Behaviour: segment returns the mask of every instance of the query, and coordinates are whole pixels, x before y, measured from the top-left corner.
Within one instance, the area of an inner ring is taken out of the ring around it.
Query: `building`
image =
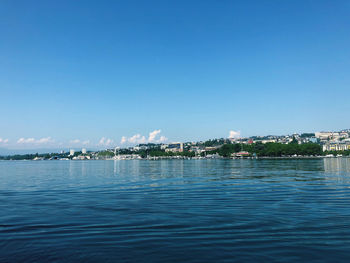
[[[142,157],[140,155],[136,154],[121,154],[123,155],[118,155],[113,158],[116,160],[129,160],[142,159]]]
[[[340,133],[338,132],[316,132],[315,135],[315,137],[319,139],[324,141],[327,140],[336,140],[340,138]]]
[[[83,148],[82,150],[82,154],[86,154],[87,152],[86,148]]]
[[[250,155],[250,153],[246,151],[242,151],[237,153],[232,153],[231,156],[234,157],[249,157]]]
[[[73,156],[75,154],[75,150],[74,149],[70,149],[70,151],[69,156]]]
[[[209,147],[205,147],[204,150],[209,152],[210,151],[214,151],[218,149],[219,148],[221,147],[219,146],[207,146]]]
[[[199,146],[193,146],[191,147],[190,147],[189,151],[191,152],[195,152],[195,154],[199,154],[203,151],[205,150],[201,150]]]
[[[168,144],[168,147],[164,150],[167,152],[183,152],[183,143],[181,142],[174,142],[176,143],[172,143]]]
[[[268,140],[264,140],[260,141],[264,144],[269,143],[276,143],[276,140],[274,139],[266,139]]]
[[[350,150],[350,142],[337,142],[335,143],[331,142],[329,143],[325,143],[323,146],[323,151],[343,151]]]
[[[77,156],[73,157],[73,160],[90,160],[90,156],[78,155],[80,156]]]

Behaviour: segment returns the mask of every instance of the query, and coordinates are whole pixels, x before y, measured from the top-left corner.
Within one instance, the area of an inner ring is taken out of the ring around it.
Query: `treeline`
[[[163,150],[143,150],[145,151],[141,151],[138,153],[142,158],[146,158],[147,156],[154,157],[168,157],[177,156],[190,157],[194,157],[196,153],[187,151],[181,152],[167,152]]]
[[[293,143],[289,144],[273,143],[268,143],[264,144],[260,143],[255,143],[251,144],[225,144],[215,152],[224,157],[230,157],[232,153],[236,153],[242,151],[246,151],[252,154],[256,154],[257,156],[276,157],[288,156],[299,155],[305,156],[318,155],[323,155],[322,148],[319,144],[312,143],[300,144]]]
[[[19,154],[4,156],[0,156],[0,160],[32,160],[37,157],[39,158],[48,159],[55,157],[61,158],[65,158],[68,157],[68,153],[61,154],[55,153],[45,153],[41,154],[35,153],[37,154]]]
[[[100,151],[99,153],[98,151],[98,156],[101,157],[106,158],[110,158],[114,157],[115,153],[114,155],[114,152],[108,151]]]
[[[203,157],[207,154],[214,154],[218,153],[220,156],[226,157],[230,157],[233,153],[237,153],[243,151],[249,152],[251,155],[255,155],[259,157],[277,157],[298,155],[305,156],[316,156],[323,155],[322,148],[319,144],[313,143],[300,144],[294,143],[287,144],[275,143],[268,143],[264,144],[260,142],[256,143],[250,144],[234,144],[228,143],[223,145],[216,150],[204,152],[200,153]],[[177,156],[194,157],[195,153],[190,151],[178,152],[167,152],[163,150],[158,149],[156,150],[153,149],[149,150],[142,150],[135,153],[139,154],[142,158],[146,158],[147,156],[154,157],[166,157]]]
[[[221,156],[226,157],[230,157],[234,153],[245,151],[260,157],[277,157],[299,155],[304,156],[308,156],[323,155],[322,148],[319,144],[313,143],[299,144],[295,141],[289,144],[273,143],[268,143],[264,144],[260,142],[251,144],[226,143],[217,149],[212,151],[202,152],[200,156],[204,156],[207,154],[215,154],[217,153]],[[196,155],[194,152],[186,150],[182,152],[167,152],[161,149],[156,149],[142,150],[134,152],[125,149],[118,152],[121,154],[139,154],[142,158],[151,157],[169,157],[176,156],[193,157]],[[214,145],[218,142],[213,140],[206,144],[208,145]]]
[[[37,158],[36,154],[25,154],[21,155],[17,154],[18,155],[1,156],[0,155],[0,160],[33,160],[36,156]]]
[[[213,147],[223,145],[230,142],[228,139],[226,139],[220,138],[222,139],[218,139],[208,140],[201,144],[202,143],[197,143],[197,145],[201,145],[205,147]]]
[[[233,153],[237,153],[243,151],[249,152],[251,156],[255,155],[259,157],[278,157],[298,155],[305,156],[316,156],[330,154],[335,154],[333,155],[341,154],[345,156],[350,156],[350,151],[328,152],[322,152],[322,148],[321,145],[314,143],[299,144],[295,143],[286,144],[276,143],[268,143],[264,144],[258,141],[258,143],[248,144],[226,143],[219,148],[213,151],[202,152],[201,155],[212,154],[218,153],[221,156],[226,157],[230,157]],[[167,152],[164,150],[155,148],[157,149],[142,150],[135,152],[124,149],[119,150],[119,154],[139,154],[142,158],[151,157],[170,157],[175,156],[194,157],[196,153],[186,150],[183,152]],[[62,154],[48,154],[26,154],[22,155],[0,156],[0,159],[5,160],[31,160],[37,157],[41,157],[45,159],[49,159],[55,156],[61,158],[68,157],[68,153]],[[114,153],[110,151],[102,151],[97,154],[101,157],[113,157]],[[76,152],[75,155],[81,154],[81,152]]]

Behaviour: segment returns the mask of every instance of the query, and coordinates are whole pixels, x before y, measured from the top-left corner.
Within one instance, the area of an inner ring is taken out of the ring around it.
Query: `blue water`
[[[243,262],[350,262],[350,159],[341,158],[310,160],[221,160],[105,161],[0,161],[0,262]]]

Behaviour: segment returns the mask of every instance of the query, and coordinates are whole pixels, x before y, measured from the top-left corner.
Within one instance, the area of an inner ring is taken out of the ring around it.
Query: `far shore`
[[[83,160],[59,159],[53,160],[46,159],[42,160],[24,159],[12,160],[14,159],[4,160],[0,160],[1,161],[32,161],[36,162],[43,161],[112,161],[135,160],[145,160],[149,161],[160,160],[293,160],[304,159],[302,160],[309,159],[335,159],[346,158],[344,159],[350,158],[350,156],[332,156],[334,157],[328,156],[287,156],[273,157],[269,156],[257,157],[237,157],[233,158],[221,157],[216,158],[208,157],[210,158],[202,157],[193,157],[175,156],[170,157],[159,157],[137,158],[127,158],[123,159],[123,158],[118,159],[114,158],[97,159]]]

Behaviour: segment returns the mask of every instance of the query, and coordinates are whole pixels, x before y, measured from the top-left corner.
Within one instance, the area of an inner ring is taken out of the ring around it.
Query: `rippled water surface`
[[[153,161],[0,161],[0,262],[243,262],[350,262],[350,158],[330,158],[310,160],[175,160]]]

